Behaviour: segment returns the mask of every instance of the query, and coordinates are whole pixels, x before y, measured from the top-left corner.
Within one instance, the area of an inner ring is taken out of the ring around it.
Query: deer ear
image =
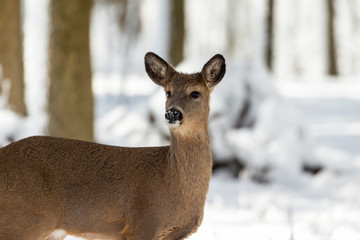
[[[217,54],[208,61],[204,66],[201,72],[202,77],[205,81],[206,85],[209,89],[211,89],[220,82],[223,77],[225,73],[226,66],[224,57],[222,55],[218,54]]]
[[[145,68],[148,75],[152,81],[158,85],[163,86],[165,86],[164,85],[168,79],[175,71],[168,63],[157,55],[151,52],[148,52],[145,56]]]

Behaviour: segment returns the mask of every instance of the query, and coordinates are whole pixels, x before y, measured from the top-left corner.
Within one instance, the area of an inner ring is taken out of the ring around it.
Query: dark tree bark
[[[175,66],[180,63],[183,59],[184,55],[184,49],[185,27],[184,0],[173,0],[171,1],[170,2],[170,17],[171,21],[170,30],[170,37],[169,54],[170,62]]]
[[[67,0],[51,0],[51,21],[52,21],[50,38],[49,53],[50,64],[49,69],[50,84],[48,109],[50,117],[48,130],[50,135],[55,136],[93,141],[94,107],[92,89],[91,85],[92,79],[90,56],[89,35],[90,17],[92,4],[92,0],[83,0],[79,1]]]
[[[274,0],[268,0],[268,6],[266,30],[267,32],[267,41],[266,50],[265,54],[266,54],[265,58],[267,66],[269,71],[273,71],[273,32],[274,20],[273,22],[274,16]]]
[[[328,74],[333,76],[338,75],[337,62],[336,50],[335,43],[335,30],[334,21],[335,13],[334,4],[334,0],[327,0],[328,20]]]
[[[0,0],[0,64],[2,68],[2,76],[0,76],[0,88],[1,86],[1,80],[6,79],[10,80],[10,89],[8,103],[10,108],[16,112],[24,116],[27,115],[26,105],[24,99],[24,78],[23,55],[22,30],[21,23],[21,7],[20,0]]]

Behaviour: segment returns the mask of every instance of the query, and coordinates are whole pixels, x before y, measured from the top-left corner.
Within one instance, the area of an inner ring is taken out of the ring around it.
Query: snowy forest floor
[[[254,240],[323,240],[345,240],[360,239],[360,126],[360,85],[348,82],[313,83],[279,82],[276,87],[282,96],[300,113],[311,139],[316,155],[323,159],[329,159],[326,168],[316,175],[304,175],[293,180],[288,178],[265,184],[254,183],[245,171],[236,179],[232,178],[225,172],[218,171],[213,177],[210,186],[203,223],[197,232],[188,239],[195,240],[220,240],[224,239],[231,240],[249,239]],[[76,239],[68,236],[67,240]]]

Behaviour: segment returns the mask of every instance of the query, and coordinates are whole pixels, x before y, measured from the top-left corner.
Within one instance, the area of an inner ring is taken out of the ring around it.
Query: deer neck
[[[169,172],[173,174],[178,173],[178,177],[183,183],[192,185],[196,184],[207,191],[209,181],[211,176],[212,166],[212,161],[210,145],[210,140],[208,128],[208,124],[202,125],[185,134],[181,129],[170,130],[170,147],[168,157]]]

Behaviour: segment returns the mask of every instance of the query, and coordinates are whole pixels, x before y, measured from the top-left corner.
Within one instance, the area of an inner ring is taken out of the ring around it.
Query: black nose
[[[169,123],[174,123],[178,120],[179,121],[181,121],[183,117],[181,112],[178,110],[174,108],[173,108],[166,111],[165,116],[166,120],[167,119]]]

